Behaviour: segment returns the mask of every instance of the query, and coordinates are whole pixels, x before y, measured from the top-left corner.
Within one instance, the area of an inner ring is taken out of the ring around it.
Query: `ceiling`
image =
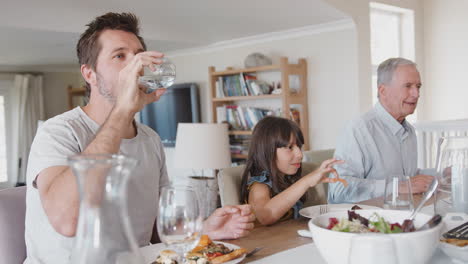
[[[348,16],[327,4],[325,0],[257,0],[251,1],[195,0],[161,1],[135,0],[131,1],[117,0],[83,0],[79,1],[75,0],[0,0],[0,66],[49,65],[63,65],[76,63],[75,46],[80,34],[88,23],[95,17],[110,11],[115,12],[133,12],[140,18],[143,36],[149,48],[165,52],[206,46],[225,41],[268,33],[287,30],[345,19]]]

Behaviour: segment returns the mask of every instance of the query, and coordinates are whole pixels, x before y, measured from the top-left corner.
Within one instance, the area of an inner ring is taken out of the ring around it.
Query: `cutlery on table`
[[[320,215],[330,212],[329,211],[328,205],[320,205],[319,209]]]
[[[414,209],[410,217],[409,216],[409,220],[413,220],[416,215],[424,205],[430,198],[433,195],[437,188],[438,184],[438,180],[435,178],[434,178],[431,183],[423,198],[419,204],[417,208]]]
[[[438,214],[436,214],[426,223],[424,225],[417,229],[417,231],[419,231],[431,228],[438,225],[442,220],[442,216]]]
[[[256,253],[263,249],[263,247],[257,247],[255,248],[246,254],[246,258],[249,257],[250,257]]]

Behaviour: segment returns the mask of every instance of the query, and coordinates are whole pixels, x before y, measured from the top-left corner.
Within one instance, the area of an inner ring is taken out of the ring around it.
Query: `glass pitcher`
[[[68,161],[77,180],[80,198],[79,216],[75,244],[71,256],[71,264],[100,264],[104,263],[133,264],[139,264],[143,263],[129,220],[127,209],[127,184],[130,173],[137,164],[137,160],[121,155],[79,155],[70,157]]]
[[[436,167],[439,184],[436,195],[435,212],[444,215],[449,212],[463,212],[468,213],[468,136],[450,136],[448,137],[443,137],[439,140],[439,144]]]

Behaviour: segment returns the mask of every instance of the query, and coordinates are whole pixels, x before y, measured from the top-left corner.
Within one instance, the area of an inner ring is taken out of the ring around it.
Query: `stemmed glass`
[[[186,252],[197,244],[201,236],[203,220],[199,208],[199,202],[195,190],[189,186],[175,185],[172,185],[163,187],[159,202],[159,212],[157,220],[157,228],[160,240],[168,247],[174,249],[182,261],[185,259],[184,254]]]
[[[413,203],[411,185],[410,177],[398,174],[391,174],[387,176],[385,182],[384,205],[384,209],[403,210],[413,210]]]
[[[155,70],[153,71],[150,70],[150,73],[140,77],[139,80],[140,85],[144,88],[146,93],[150,93],[159,88],[167,88],[171,86],[174,82],[176,77],[176,69],[175,65],[166,58],[163,58],[162,64],[157,65],[156,63],[154,66]]]

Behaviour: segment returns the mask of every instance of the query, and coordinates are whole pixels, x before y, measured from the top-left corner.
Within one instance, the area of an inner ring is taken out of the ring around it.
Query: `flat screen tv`
[[[164,145],[172,148],[175,144],[178,123],[200,123],[199,101],[198,86],[196,83],[183,83],[173,85],[168,88],[165,94],[161,97],[159,101],[149,104],[140,112],[141,123],[146,124],[158,133]]]

